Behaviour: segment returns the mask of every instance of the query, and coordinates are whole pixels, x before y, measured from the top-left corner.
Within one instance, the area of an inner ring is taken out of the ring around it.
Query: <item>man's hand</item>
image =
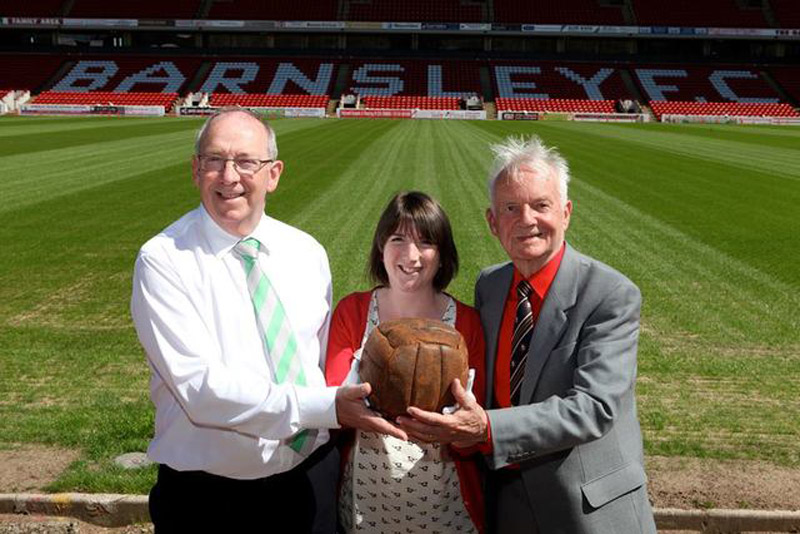
[[[369,383],[363,383],[356,385],[348,385],[339,387],[336,394],[336,404],[337,420],[342,427],[350,427],[365,431],[389,435],[402,440],[408,440],[408,435],[404,431],[383,418],[365,405],[364,400],[371,392],[371,387]]]
[[[458,447],[466,447],[485,442],[488,437],[488,417],[473,395],[465,390],[458,379],[454,379],[451,390],[460,408],[456,411],[449,415],[426,411],[415,407],[408,407],[409,417],[405,416],[398,417],[398,425],[407,432],[409,436],[424,442],[430,442],[451,443]]]

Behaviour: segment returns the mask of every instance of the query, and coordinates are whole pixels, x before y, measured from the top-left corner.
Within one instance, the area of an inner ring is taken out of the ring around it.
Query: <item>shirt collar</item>
[[[248,237],[252,237],[258,240],[262,246],[261,250],[269,255],[271,246],[274,246],[272,237],[276,233],[269,230],[274,221],[264,213],[257,226],[252,233],[241,238],[231,234],[218,225],[208,213],[204,206],[201,203],[201,218],[203,230],[207,238],[211,251],[216,257],[220,257],[226,254],[241,240]]]
[[[564,241],[559,251],[547,264],[527,278],[537,296],[543,301],[556,275],[565,251],[566,244]],[[515,266],[512,287],[516,288],[517,285],[524,277]]]

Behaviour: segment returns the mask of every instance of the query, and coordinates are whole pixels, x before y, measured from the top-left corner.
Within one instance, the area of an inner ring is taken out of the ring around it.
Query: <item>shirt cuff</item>
[[[309,387],[295,386],[295,390],[298,403],[298,410],[301,428],[309,428],[313,429],[324,428],[339,428],[336,413],[336,397],[337,387]]]
[[[493,452],[493,447],[491,427],[490,421],[487,417],[487,441],[477,444],[476,447],[479,452],[484,455],[491,455]]]

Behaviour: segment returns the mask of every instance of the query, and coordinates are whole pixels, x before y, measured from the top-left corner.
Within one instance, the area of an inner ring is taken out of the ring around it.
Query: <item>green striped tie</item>
[[[307,382],[300,358],[297,354],[297,342],[284,308],[267,276],[259,266],[257,259],[260,243],[256,238],[246,238],[235,245],[234,251],[243,263],[247,280],[247,284],[256,317],[261,329],[267,351],[275,369],[275,381],[279,384],[287,382],[301,386],[305,386]],[[288,439],[288,445],[301,455],[308,456],[316,440],[317,430],[304,429]]]

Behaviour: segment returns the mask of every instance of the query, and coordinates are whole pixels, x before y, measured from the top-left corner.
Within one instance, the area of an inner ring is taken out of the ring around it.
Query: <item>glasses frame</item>
[[[268,164],[276,161],[273,159],[269,159],[263,160],[255,158],[225,158],[217,155],[197,154],[197,157],[200,162],[200,169],[206,172],[223,172],[229,161],[233,162],[234,169],[241,175],[252,176],[261,171]],[[251,171],[247,171],[240,168],[236,160],[249,160],[256,161],[260,164],[258,169]],[[218,170],[209,170],[204,167],[203,159],[214,158],[223,162],[223,167]]]

